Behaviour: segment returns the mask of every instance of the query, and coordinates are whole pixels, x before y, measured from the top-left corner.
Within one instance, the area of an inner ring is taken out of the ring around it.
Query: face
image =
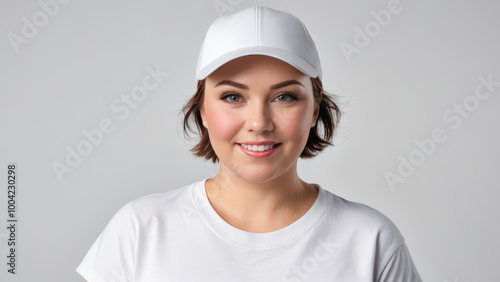
[[[225,64],[207,77],[201,114],[203,122],[208,131],[211,144],[220,161],[221,171],[254,183],[266,182],[296,172],[296,163],[306,144],[310,130],[315,124],[318,114],[318,106],[314,101],[311,79],[287,63],[271,57],[258,55],[252,55],[236,59]]]

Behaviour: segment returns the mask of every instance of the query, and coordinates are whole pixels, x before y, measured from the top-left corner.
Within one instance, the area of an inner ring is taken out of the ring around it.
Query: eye
[[[226,102],[231,103],[237,103],[242,101],[241,97],[239,95],[235,94],[225,94],[220,98]]]
[[[274,99],[276,100],[276,101],[285,103],[290,102],[294,102],[292,101],[298,100],[296,96],[294,94],[290,93],[283,93]]]

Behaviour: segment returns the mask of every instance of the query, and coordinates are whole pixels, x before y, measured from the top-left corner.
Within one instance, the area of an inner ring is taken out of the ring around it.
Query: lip
[[[278,144],[278,142],[270,141],[250,141],[246,142],[239,143],[237,144],[254,145],[273,145]]]
[[[259,142],[251,142],[237,143],[238,147],[247,155],[253,158],[264,158],[270,156],[274,151],[280,147],[281,143],[274,142],[270,141],[261,141]],[[241,146],[241,144],[250,145],[275,145],[274,147],[269,150],[260,152],[253,151],[246,149]]]

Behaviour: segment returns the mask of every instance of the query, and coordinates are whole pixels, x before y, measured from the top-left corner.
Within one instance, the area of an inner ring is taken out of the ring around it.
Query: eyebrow
[[[229,85],[238,88],[246,90],[250,90],[248,86],[234,81],[228,80],[223,80],[218,83],[214,86],[216,87],[220,85]],[[277,89],[290,85],[297,84],[303,86],[305,86],[303,84],[296,80],[288,80],[272,85],[269,90],[273,90]]]
[[[245,85],[234,81],[228,80],[223,80],[221,81],[214,86],[216,87],[220,85],[229,85],[238,88],[242,89],[249,90],[249,87]]]
[[[273,90],[277,89],[290,85],[296,84],[300,85],[304,87],[304,85],[298,81],[296,80],[288,80],[286,81],[272,85],[270,89]]]

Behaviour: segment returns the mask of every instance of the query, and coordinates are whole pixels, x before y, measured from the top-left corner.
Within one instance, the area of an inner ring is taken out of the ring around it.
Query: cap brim
[[[263,55],[273,57],[283,61],[294,67],[309,77],[315,78],[321,75],[316,68],[300,57],[295,54],[282,49],[265,46],[253,46],[251,47],[238,49],[211,60],[211,63],[205,66],[197,72],[196,80],[203,80],[213,72],[226,63],[240,57],[251,55]]]

